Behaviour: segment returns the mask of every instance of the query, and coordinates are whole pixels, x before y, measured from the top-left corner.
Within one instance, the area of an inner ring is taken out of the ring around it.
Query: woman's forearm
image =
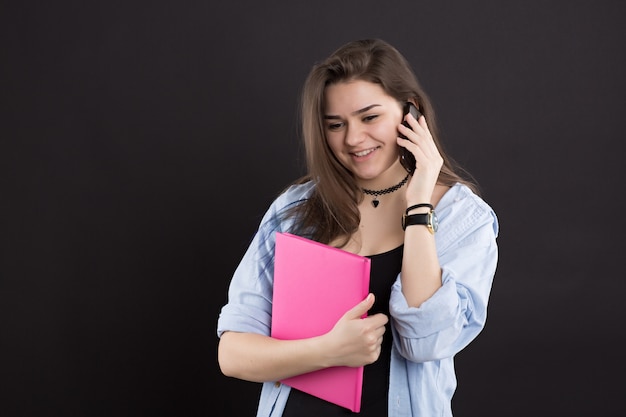
[[[320,345],[322,343],[320,337],[297,340],[279,340],[267,336],[251,333],[240,333],[231,331],[223,334],[220,340],[218,350],[218,361],[222,372],[228,376],[254,382],[275,381],[296,375],[320,369],[328,366]]]

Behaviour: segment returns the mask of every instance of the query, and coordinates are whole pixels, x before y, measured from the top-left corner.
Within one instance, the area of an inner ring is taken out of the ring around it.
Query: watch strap
[[[413,225],[425,225],[428,229],[431,234],[433,234],[437,231],[438,227],[438,220],[433,209],[429,213],[423,213],[408,215],[404,214],[402,218],[402,226],[403,230],[406,230],[406,227]]]
[[[413,225],[428,225],[429,219],[429,213],[420,213],[418,214],[406,215],[406,213],[403,217],[402,222],[403,231],[407,227]]]
[[[434,208],[432,204],[428,203],[419,203],[421,204],[416,204],[411,206],[407,208],[405,212],[408,217],[409,213],[409,212],[413,210],[418,208],[427,207],[431,210],[434,210]]]

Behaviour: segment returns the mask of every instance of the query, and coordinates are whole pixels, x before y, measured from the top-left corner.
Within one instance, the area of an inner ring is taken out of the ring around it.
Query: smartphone
[[[415,171],[416,163],[414,155],[406,149],[400,146],[400,162],[407,172],[411,174]],[[405,126],[410,128],[409,124],[404,120],[404,118],[409,112],[418,120],[421,114],[415,105],[411,102],[407,102],[404,107],[403,114],[403,119],[402,123]],[[400,133],[400,137],[407,140],[407,137]]]

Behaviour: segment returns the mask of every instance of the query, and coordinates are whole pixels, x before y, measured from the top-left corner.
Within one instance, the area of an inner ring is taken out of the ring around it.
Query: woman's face
[[[326,86],[324,123],[327,142],[337,159],[362,182],[373,180],[387,172],[392,179],[397,180],[398,167],[403,170],[399,164],[398,127],[402,120],[402,107],[397,100],[385,93],[380,85],[362,80],[355,80]]]

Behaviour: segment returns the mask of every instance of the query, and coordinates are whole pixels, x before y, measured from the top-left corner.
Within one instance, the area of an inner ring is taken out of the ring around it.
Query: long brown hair
[[[465,184],[478,193],[477,186],[471,176],[446,154],[440,142],[433,107],[429,98],[421,86],[407,61],[398,50],[380,38],[354,41],[343,45],[323,61],[313,66],[304,84],[301,95],[301,125],[307,164],[307,174],[293,183],[313,181],[315,186],[310,198],[289,209],[286,215],[296,217],[293,233],[306,235],[325,244],[342,237],[342,247],[358,228],[360,221],[358,205],[363,197],[353,175],[335,158],[326,141],[323,119],[326,87],[332,84],[355,80],[362,80],[380,85],[387,94],[402,102],[412,99],[416,101],[427,122],[435,143],[444,159],[437,183],[450,186],[458,182]]]

